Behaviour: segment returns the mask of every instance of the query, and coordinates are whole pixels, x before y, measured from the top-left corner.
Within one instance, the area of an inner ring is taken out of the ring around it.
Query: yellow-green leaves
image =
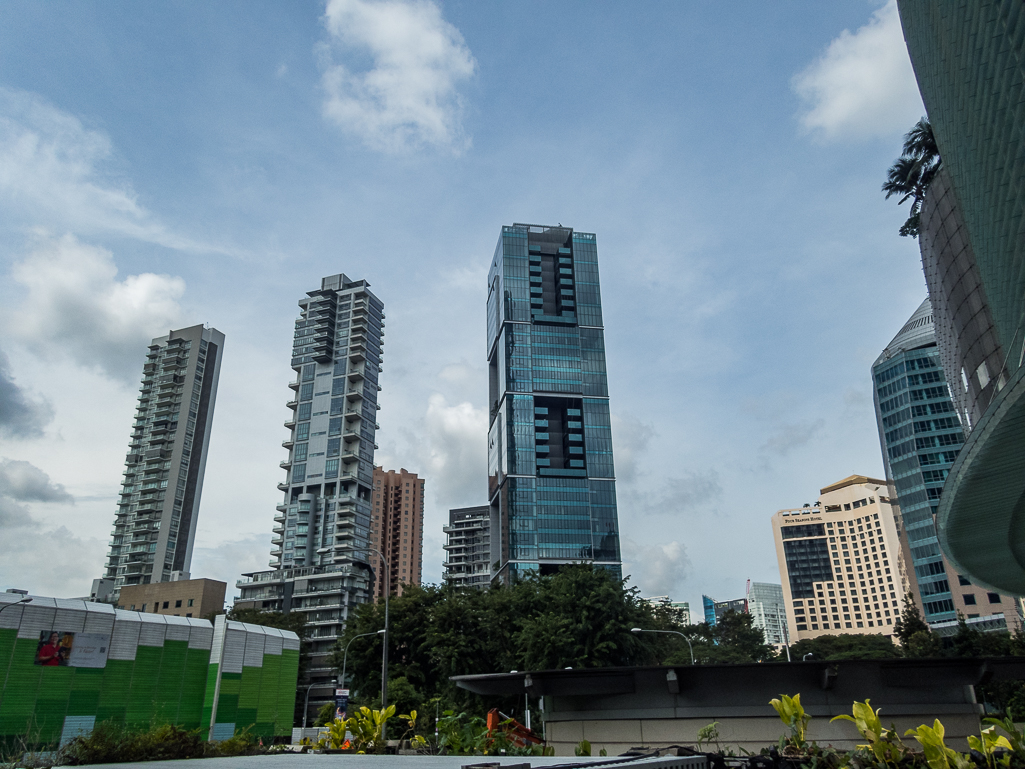
[[[852,707],[853,716],[843,715],[835,717],[830,721],[847,720],[855,724],[860,734],[867,740],[868,744],[858,746],[859,749],[870,750],[880,763],[890,766],[898,766],[907,754],[907,749],[901,742],[895,730],[884,728],[878,715],[880,711],[871,707],[869,699],[863,703],[855,702]]]
[[[930,769],[968,769],[972,762],[965,756],[946,746],[944,742],[945,730],[941,722],[935,718],[933,728],[922,724],[916,729],[910,729],[905,732],[905,736],[913,736],[922,746],[925,757]]]
[[[804,747],[806,728],[811,716],[806,714],[800,702],[800,694],[791,697],[782,693],[779,699],[773,699],[769,703],[776,711],[783,722],[791,731],[791,736],[787,743],[795,747]]]
[[[1002,735],[996,734],[996,725],[992,725],[981,731],[981,737],[969,736],[968,741],[970,748],[977,751],[985,756],[989,769],[995,769],[996,762],[994,752],[999,749],[1013,750],[1013,746],[1007,738]]]

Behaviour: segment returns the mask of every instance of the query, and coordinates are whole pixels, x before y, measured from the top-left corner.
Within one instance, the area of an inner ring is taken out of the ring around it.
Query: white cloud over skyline
[[[469,144],[461,123],[462,102],[458,86],[473,75],[476,64],[458,29],[446,22],[438,5],[428,0],[386,0],[378,3],[365,0],[328,0],[324,20],[330,39],[322,51],[323,62],[324,114],[330,120],[374,149],[386,152],[400,152],[427,145],[460,151]],[[357,66],[334,62],[336,50],[345,54],[346,62],[368,55],[372,65],[360,72]]]
[[[924,113],[918,87],[906,48],[895,0],[889,1],[874,12],[868,23],[852,32],[845,29],[826,48],[822,55],[794,77],[791,84],[804,104],[799,118],[802,129],[826,141],[850,139],[886,138],[907,131]]]
[[[51,104],[38,94],[0,86],[0,202],[8,216],[21,220],[28,229],[41,226],[60,231],[69,230],[79,234],[112,233],[176,249],[212,250],[170,230],[141,203],[131,183],[117,172],[118,162],[109,137],[102,131],[85,127],[79,118]]]
[[[645,16],[622,4],[561,4],[364,1],[268,5],[245,22],[217,5],[198,26],[189,11],[142,9],[131,21],[93,0],[68,6],[0,4],[0,248],[1,419],[0,455],[40,468],[76,502],[4,500],[25,524],[0,543],[6,586],[80,596],[100,573],[131,432],[145,345],[170,329],[207,321],[226,335],[192,574],[234,581],[242,571],[267,567],[291,395],[289,358],[297,300],[337,271],[370,282],[388,312],[376,463],[419,473],[426,481],[424,580],[441,579],[447,510],[486,501],[488,394],[485,312],[488,268],[502,223],[562,223],[598,235],[620,523],[628,570],[643,589],[691,601],[742,596],[744,580],[778,581],[769,516],[813,498],[819,487],[851,474],[882,472],[867,367],[919,303],[925,291],[914,245],[894,235],[902,214],[877,192],[899,142],[853,142],[833,153],[795,132],[793,76],[847,26],[853,39],[828,51],[860,50],[886,20],[861,0],[732,11],[700,4],[664,4]],[[246,259],[210,258],[181,233],[200,233]],[[28,548],[43,548],[66,564],[64,585]],[[724,174],[724,158],[742,158],[744,174]],[[839,109],[835,139],[855,137]],[[879,112],[880,126],[900,122]]]
[[[68,357],[85,367],[97,367],[118,380],[133,381],[140,370],[139,355],[153,337],[167,333],[183,317],[179,301],[185,290],[185,282],[179,277],[146,273],[118,278],[118,270],[110,250],[83,243],[71,234],[56,238],[40,233],[29,255],[13,266],[11,275],[24,289],[22,303],[2,314],[3,326],[10,336],[44,357]]]

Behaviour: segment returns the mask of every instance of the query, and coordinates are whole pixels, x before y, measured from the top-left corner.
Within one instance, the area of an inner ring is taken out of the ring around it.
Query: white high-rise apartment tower
[[[332,698],[337,672],[331,665],[331,654],[351,609],[372,598],[375,556],[371,551],[371,528],[378,384],[383,344],[384,304],[369,291],[369,283],[338,274],[323,278],[320,287],[299,300],[300,316],[296,319],[291,364],[297,378],[288,385],[295,393],[286,405],[293,412],[285,426],[290,432],[283,444],[290,454],[281,464],[288,475],[278,486],[284,497],[274,516],[270,571],[248,573],[237,584],[242,593],[235,606],[304,613],[310,629],[310,664],[300,689],[313,685],[308,699],[311,712]]]
[[[93,594],[99,600],[115,596],[122,586],[188,579],[200,504],[224,340],[222,332],[197,324],[152,340],[146,358],[137,409],[104,577],[94,582]]]

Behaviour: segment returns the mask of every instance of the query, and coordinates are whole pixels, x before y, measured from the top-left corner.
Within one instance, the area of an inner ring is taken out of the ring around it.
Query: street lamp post
[[[308,704],[310,689],[317,684],[311,682],[306,689],[305,700],[304,705],[303,730],[307,729],[306,728],[307,722],[308,708]],[[303,736],[305,737],[305,733]]]
[[[343,655],[343,668],[340,680],[340,687],[345,689],[345,683],[347,663],[347,655],[348,649],[352,642],[359,638],[374,635],[381,635],[385,634],[385,630],[382,629],[374,632],[359,634],[355,636],[346,644]]]
[[[653,633],[672,634],[677,635],[683,638],[687,641],[690,653],[691,661],[691,665],[695,665],[695,660],[691,641],[689,637],[682,632],[669,630],[653,630],[638,628],[636,627],[631,629],[631,632],[636,634],[643,633]]]
[[[371,547],[356,547],[350,545],[343,549],[354,550],[363,550],[375,553],[381,560],[385,568],[384,593],[385,601],[384,640],[382,652],[382,676],[381,687],[382,711],[387,707],[387,689],[389,632],[389,624],[390,564],[381,551]],[[386,738],[386,722],[382,722],[381,731],[381,739],[383,743]]]
[[[31,602],[34,600],[30,597],[26,597],[14,602],[8,603],[0,607],[0,612],[9,607],[17,605],[26,604]]]

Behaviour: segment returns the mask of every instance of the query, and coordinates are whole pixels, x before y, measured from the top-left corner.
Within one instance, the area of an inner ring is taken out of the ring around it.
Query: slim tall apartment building
[[[929,298],[924,301],[872,366],[874,401],[886,475],[895,488],[901,514],[901,535],[905,538],[924,619],[939,633],[954,633],[959,612],[980,630],[1015,630],[1020,624],[1015,599],[975,586],[943,557],[938,540],[935,519],[943,486],[966,437],[944,373],[934,327],[934,318]]]
[[[225,335],[215,329],[195,325],[152,340],[146,358],[137,409],[104,577],[108,585],[112,580],[114,595],[124,586],[188,579],[199,510]]]
[[[910,585],[901,550],[895,515],[885,481],[854,475],[821,489],[821,496],[814,506],[779,511],[771,518],[791,641],[838,633],[859,633],[892,635],[903,597]]]
[[[310,630],[310,668],[302,685],[315,684],[309,695],[311,711],[332,698],[336,672],[329,662],[330,653],[352,608],[372,598],[374,573],[370,561],[371,524],[378,383],[382,355],[384,315],[382,302],[369,291],[369,283],[338,274],[322,278],[321,285],[299,301],[300,313],[296,323],[290,364],[297,377],[288,386],[293,392],[287,406],[292,412],[285,426],[290,433],[282,445],[290,452],[281,465],[288,475],[277,487],[284,494],[274,517],[270,571],[250,573],[236,584],[242,592],[236,606],[304,613]]]
[[[443,578],[447,582],[459,586],[483,588],[489,586],[491,577],[490,558],[490,507],[486,505],[469,508],[455,509],[449,510],[449,524],[443,528],[446,536],[444,570]]]
[[[603,326],[595,235],[566,227],[518,224],[503,226],[489,274],[487,317],[490,382],[489,485],[492,578],[510,581],[529,571],[552,572],[563,564],[585,561],[621,573],[621,566]]]
[[[371,547],[385,554],[390,566],[386,581],[391,595],[402,595],[405,585],[421,585],[424,499],[424,480],[402,468],[398,471],[387,471],[375,466],[373,506],[371,529]],[[375,574],[373,596],[375,600],[383,596],[385,589],[385,568],[378,568],[379,557],[370,551],[369,560]]]

